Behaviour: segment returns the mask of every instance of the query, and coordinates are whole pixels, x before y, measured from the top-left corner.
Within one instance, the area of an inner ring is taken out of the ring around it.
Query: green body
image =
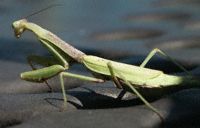
[[[16,37],[20,37],[22,33],[26,30],[32,31],[38,38],[41,43],[45,46],[54,57],[53,58],[54,61],[51,59],[44,58],[39,56],[34,56],[29,59],[29,63],[33,70],[34,71],[30,71],[22,73],[21,76],[22,79],[34,82],[46,82],[46,80],[57,75],[61,76],[60,77],[61,87],[63,92],[64,106],[66,106],[67,100],[64,87],[64,77],[71,77],[83,80],[101,83],[109,78],[114,81],[114,82],[118,88],[124,87],[128,87],[127,91],[130,91],[135,93],[149,108],[155,112],[162,118],[162,117],[158,111],[146,101],[134,87],[149,88],[157,88],[177,86],[186,85],[188,86],[192,84],[196,86],[200,85],[200,81],[189,76],[182,76],[168,75],[163,73],[162,71],[145,68],[144,67],[153,55],[158,52],[167,57],[171,60],[182,69],[187,72],[182,66],[178,64],[172,59],[158,49],[155,49],[151,52],[140,66],[136,66],[117,62],[95,56],[87,55],[69,44],[65,42],[55,35],[49,31],[33,23],[31,23],[24,19],[13,22],[13,27]],[[94,77],[89,77],[81,75],[65,72],[74,61],[82,64],[88,69],[95,74]],[[46,68],[37,69],[32,65],[32,61],[34,61],[41,65],[42,65]]]
[[[144,68],[132,65],[130,65],[113,61],[94,56],[86,55],[84,53],[65,42],[55,35],[49,31],[33,23],[27,22],[24,18],[23,20],[17,21],[12,24],[15,28],[15,33],[18,38],[25,29],[29,30],[33,32],[37,36],[40,41],[42,40],[46,41],[57,50],[60,54],[55,57],[61,56],[60,59],[64,61],[62,63],[62,61],[58,63],[59,65],[59,63],[65,67],[68,67],[64,64],[68,64],[69,59],[72,59],[80,63],[83,63],[90,71],[104,75],[109,76],[110,76],[110,73],[108,68],[107,65],[108,62],[111,62],[113,67],[115,68],[116,72],[119,72],[125,76],[127,80],[131,82],[134,86],[138,86],[151,88],[167,86],[172,86],[176,85],[183,84],[183,81],[188,83],[199,83],[199,81],[196,82],[193,80],[190,81],[190,77],[184,77],[164,74],[162,71]],[[23,76],[27,78],[27,80],[33,80],[30,75],[23,74]],[[16,29],[16,26],[20,26],[20,29]],[[116,73],[116,77],[120,78],[120,76]],[[61,71],[54,71],[57,72],[52,74],[56,74]],[[42,79],[44,78],[39,78]]]

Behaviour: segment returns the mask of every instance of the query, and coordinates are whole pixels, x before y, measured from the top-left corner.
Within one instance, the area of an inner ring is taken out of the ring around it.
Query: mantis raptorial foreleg
[[[119,84],[120,82],[116,76],[115,77],[115,73],[118,73],[116,74],[120,75],[120,77],[125,83],[132,91],[134,93],[142,100],[147,107],[148,107],[160,117],[163,122],[164,119],[163,118],[157,109],[150,104],[137,90],[134,86],[132,86],[130,82],[127,80],[126,79],[122,74],[118,72],[115,72],[115,70],[111,63],[109,63],[111,62],[107,63],[107,65],[110,71],[111,75],[114,80],[118,81]]]
[[[155,54],[158,53],[165,57],[171,61],[178,66],[178,67],[189,75],[191,75],[182,65],[175,61],[175,59],[173,59],[173,58],[169,56],[165,53],[159,49],[157,48],[156,48],[152,50],[145,59],[140,66],[141,67],[145,67],[146,65]]]
[[[35,55],[31,55],[27,57],[28,64],[29,64],[32,69],[33,70],[37,70],[37,69],[34,65],[33,63],[35,63],[45,67],[50,66],[56,64],[55,62],[56,62],[54,58],[49,58]],[[52,88],[47,81],[48,80],[44,80],[44,82],[48,87],[50,90],[50,92],[53,92],[53,89]]]
[[[59,60],[59,62],[63,67],[68,68],[68,64],[69,65],[66,59],[59,53],[57,49],[56,49],[48,43],[48,41],[40,39],[39,39],[43,44],[46,48],[47,46],[47,50],[48,49],[50,53],[52,53],[54,57],[55,57],[58,62]]]

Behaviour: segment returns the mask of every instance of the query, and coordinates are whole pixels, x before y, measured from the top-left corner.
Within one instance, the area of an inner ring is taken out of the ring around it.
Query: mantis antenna
[[[54,7],[61,6],[63,5],[61,4],[53,4],[51,5],[50,5],[46,7],[35,12],[24,17],[26,19],[31,17],[35,15],[45,11]]]

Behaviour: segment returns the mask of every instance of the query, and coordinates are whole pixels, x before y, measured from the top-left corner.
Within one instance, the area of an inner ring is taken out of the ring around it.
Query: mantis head
[[[15,35],[18,39],[21,35],[25,30],[25,23],[28,21],[26,19],[23,19],[13,22],[12,27],[14,30]]]

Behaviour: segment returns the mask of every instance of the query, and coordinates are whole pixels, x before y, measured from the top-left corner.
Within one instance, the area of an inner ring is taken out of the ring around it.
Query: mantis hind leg
[[[48,66],[50,66],[56,64],[55,62],[56,62],[54,58],[49,58],[35,55],[31,55],[27,57],[27,59],[28,63],[32,69],[33,70],[37,70],[37,69],[34,65],[33,63],[35,63],[45,67]],[[53,92],[53,89],[52,88],[47,81],[48,80],[44,80],[44,82],[47,86],[49,88],[49,92]]]
[[[150,104],[137,90],[135,87],[131,85],[131,83],[127,80],[126,79],[121,73],[117,72],[117,73],[120,77],[130,89],[130,90],[138,96],[142,101],[145,105],[158,115],[162,122],[164,121],[163,117],[162,116],[157,109]],[[111,63],[109,61],[107,64],[110,71],[112,77],[115,78],[116,81],[117,79],[118,83],[120,83],[117,77],[115,75],[116,72],[113,71],[115,71]]]
[[[191,75],[185,68],[171,57],[169,56],[165,53],[159,49],[157,48],[156,48],[152,50],[145,59],[140,66],[141,67],[145,67],[146,65],[155,54],[158,53],[165,57],[176,65],[182,70],[188,74],[189,75]]]
[[[122,89],[122,84],[121,83],[118,79],[114,74],[114,72],[110,64],[109,63],[107,64],[111,75],[113,81],[117,88]],[[126,93],[127,91],[123,89],[117,97],[118,100],[121,100]]]

